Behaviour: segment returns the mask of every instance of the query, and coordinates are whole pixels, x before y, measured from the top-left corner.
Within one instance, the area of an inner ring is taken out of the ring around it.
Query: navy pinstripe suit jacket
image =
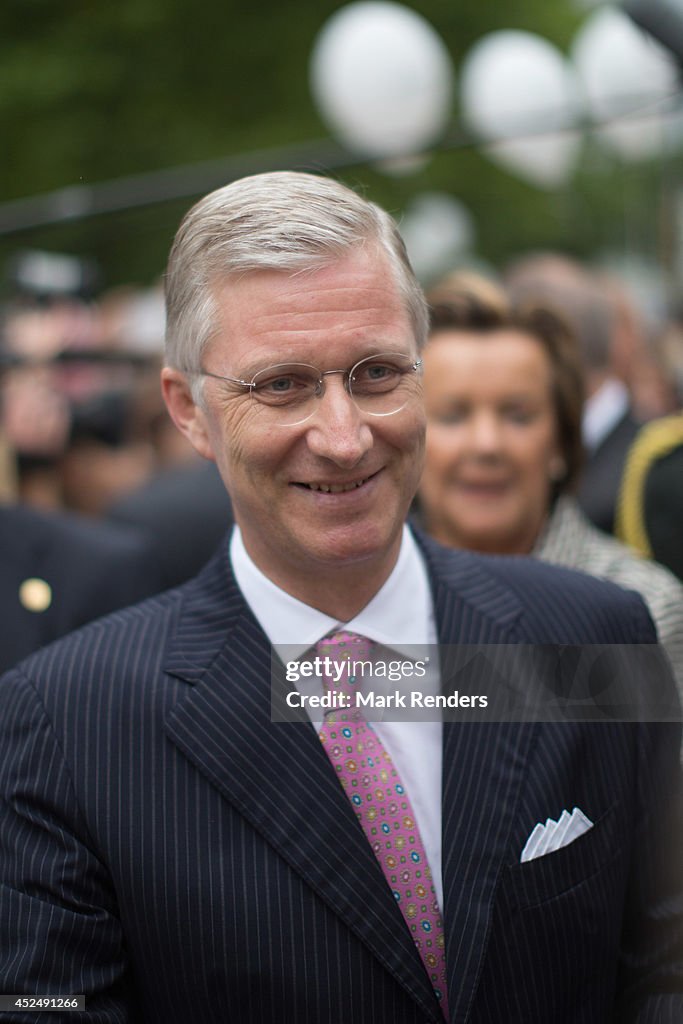
[[[310,724],[271,724],[269,645],[235,585],[225,548],[194,582],[95,623],[31,657],[0,682],[0,991],[8,993],[86,993],[88,1012],[67,1018],[86,1022],[343,1024],[417,1024],[441,1019],[429,982],[376,860]],[[444,725],[443,848],[445,919],[452,1021],[493,1024],[682,1021],[683,985],[680,801],[677,792],[679,729],[673,726],[507,724]],[[639,598],[591,579],[526,560],[483,559],[426,544],[441,642],[652,642],[652,625]],[[596,826],[565,849],[520,865],[519,854],[535,823],[578,805]],[[36,1021],[36,1016],[9,1013],[6,1021]]]

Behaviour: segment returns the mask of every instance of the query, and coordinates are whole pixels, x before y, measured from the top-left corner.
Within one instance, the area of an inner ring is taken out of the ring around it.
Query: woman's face
[[[427,418],[426,463],[418,494],[428,530],[443,543],[485,552],[526,553],[533,548],[549,508],[552,476],[561,464],[552,392],[551,363],[540,341],[511,327],[482,334],[463,330],[442,330],[433,334],[424,352],[424,381]]]

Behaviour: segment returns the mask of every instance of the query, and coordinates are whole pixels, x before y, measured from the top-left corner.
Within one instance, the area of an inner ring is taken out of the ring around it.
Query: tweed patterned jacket
[[[669,570],[655,562],[640,556],[624,544],[594,527],[571,497],[565,496],[559,499],[533,552],[535,556],[550,563],[576,569],[613,582],[625,588],[638,592],[645,600],[656,626],[659,639],[669,655],[679,687],[679,691],[683,698],[683,584]]]

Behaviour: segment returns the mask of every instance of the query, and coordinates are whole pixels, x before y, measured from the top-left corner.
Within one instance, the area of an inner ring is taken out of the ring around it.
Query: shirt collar
[[[629,405],[629,393],[624,384],[616,378],[608,378],[589,399],[585,402],[582,429],[584,443],[589,450],[595,450],[628,411]]]
[[[432,598],[426,566],[411,531],[404,525],[401,545],[397,562],[385,583],[360,613],[347,623],[342,623],[293,597],[272,582],[253,562],[246,550],[239,527],[234,526],[230,544],[230,557],[235,577],[245,599],[273,646],[287,645],[288,657],[295,657],[309,649],[322,637],[340,627],[363,635],[386,647],[412,658],[415,645],[435,644],[437,640]]]

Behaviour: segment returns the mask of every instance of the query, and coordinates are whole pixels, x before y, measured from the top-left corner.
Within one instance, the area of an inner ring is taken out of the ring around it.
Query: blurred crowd
[[[427,467],[414,512],[421,524],[445,543],[496,553],[532,554],[609,577],[642,590],[662,633],[668,630],[669,607],[682,596],[660,577],[644,579],[637,558],[657,559],[683,580],[683,317],[679,308],[658,319],[642,309],[625,283],[559,253],[522,254],[494,278],[459,267],[428,288],[433,330],[425,358],[425,386],[428,414]],[[73,257],[29,251],[16,256],[5,291],[0,340],[0,501],[3,507],[18,505],[42,515],[75,515],[102,523],[123,524],[145,535],[160,570],[148,590],[179,583],[199,569],[230,523],[230,505],[213,466],[201,462],[170,421],[160,396],[159,377],[163,348],[164,318],[162,285],[99,290],[95,268]],[[533,417],[520,394],[536,372],[548,375],[550,450],[528,426]],[[630,547],[603,548],[602,538],[615,533]],[[503,391],[495,394],[483,386],[494,381],[498,369]],[[530,340],[532,349],[515,353],[520,334]],[[683,622],[673,626],[683,659]],[[523,481],[515,497],[509,484],[515,474]],[[562,543],[552,532],[562,514]],[[602,531],[597,539],[582,532],[587,525]],[[485,407],[498,411],[483,428]],[[498,346],[480,342],[493,336]]]
[[[164,321],[162,288],[119,288],[96,295],[96,278],[80,260],[28,252],[18,259],[3,316],[0,367],[2,371],[0,433],[10,455],[3,486],[22,501],[46,509],[69,509],[90,516],[103,516],[118,498],[136,489],[154,473],[192,458],[189,446],[170,425],[159,391],[158,378],[163,342]]]
[[[3,448],[0,486],[4,499],[16,499],[44,509],[67,509],[92,517],[106,516],[114,505],[160,472],[195,462],[194,452],[168,420],[157,383],[163,348],[164,319],[162,287],[121,287],[98,294],[96,274],[86,263],[70,257],[28,252],[17,258],[2,315],[0,342],[0,436]],[[587,403],[584,415],[587,451],[598,449],[601,438],[592,436],[591,411],[607,391],[622,413],[628,412],[629,441],[639,425],[678,411],[683,403],[683,322],[674,308],[667,319],[656,323],[640,309],[624,284],[617,279],[594,273],[558,252],[521,257],[504,271],[505,287],[518,297],[535,298],[568,318],[576,336],[585,373]],[[498,287],[487,278],[461,270],[446,276],[429,290],[431,302],[447,301],[451,289]],[[597,525],[612,530],[611,520],[595,515]],[[620,475],[624,460],[611,460],[611,471]]]

